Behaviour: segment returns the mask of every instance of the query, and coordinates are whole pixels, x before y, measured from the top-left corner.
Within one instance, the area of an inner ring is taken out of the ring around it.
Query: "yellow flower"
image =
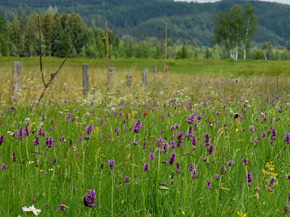
[[[238,215],[242,217],[246,217],[247,214],[242,213],[244,212],[239,212],[238,210]]]

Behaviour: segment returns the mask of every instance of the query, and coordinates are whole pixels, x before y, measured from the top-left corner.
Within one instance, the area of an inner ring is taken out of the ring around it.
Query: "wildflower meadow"
[[[33,77],[27,71],[22,84],[22,91],[19,96],[13,95],[8,85],[1,86],[0,125],[0,177],[1,181],[0,196],[1,205],[0,216],[142,216],[287,216],[290,212],[290,135],[289,78],[285,75],[278,77],[270,75],[241,76],[235,77],[234,73],[229,76],[220,75],[171,72],[167,75],[160,71],[158,80],[153,82],[150,76],[148,87],[142,87],[139,70],[131,68],[133,76],[133,86],[129,90],[124,84],[125,70],[117,74],[114,88],[107,90],[100,70],[90,75],[92,83],[89,95],[84,98],[77,86],[81,84],[74,71],[67,71],[65,67],[55,84],[39,104],[35,96],[39,93],[36,81],[40,76]],[[70,78],[66,77],[69,73],[74,74]],[[68,79],[66,86],[63,79]]]

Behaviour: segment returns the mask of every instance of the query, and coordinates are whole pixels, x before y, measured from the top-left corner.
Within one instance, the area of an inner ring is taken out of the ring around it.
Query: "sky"
[[[203,3],[206,2],[215,2],[219,0],[174,0],[177,1],[181,1],[185,2],[183,1],[192,2],[190,1]],[[289,4],[290,6],[290,0],[266,0],[264,1],[272,2],[276,2],[285,4]]]

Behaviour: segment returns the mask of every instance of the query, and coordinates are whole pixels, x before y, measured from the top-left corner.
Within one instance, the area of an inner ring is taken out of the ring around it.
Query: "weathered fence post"
[[[20,91],[21,72],[22,70],[22,62],[20,62],[14,61],[13,66],[13,89],[14,93],[18,94]]]
[[[132,74],[129,72],[127,72],[127,77],[126,75],[127,79],[127,83],[126,81],[127,84],[127,87],[130,88],[131,88],[132,80]]]
[[[114,69],[110,67],[109,69],[108,76],[108,87],[111,88],[113,83],[115,71]]]
[[[88,94],[89,90],[89,65],[87,64],[83,64],[83,93],[85,97]]]
[[[142,84],[143,86],[147,86],[148,84],[148,69],[147,68],[143,68],[142,71]]]
[[[157,79],[157,67],[158,66],[154,65],[153,70],[154,81],[158,80]]]

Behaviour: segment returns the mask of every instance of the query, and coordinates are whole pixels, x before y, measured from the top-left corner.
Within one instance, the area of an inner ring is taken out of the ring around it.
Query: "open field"
[[[290,61],[263,61],[265,60],[250,61],[214,60],[199,60],[187,59],[181,60],[169,59],[168,62],[170,72],[183,73],[208,74],[222,74],[226,76],[252,76],[265,75],[270,76],[285,75],[289,75],[290,71]],[[163,69],[164,64],[164,60],[160,59],[112,59],[110,62],[112,67],[123,70],[139,70],[143,68],[151,68],[156,64],[159,70]],[[29,71],[33,70],[34,71],[39,70],[39,58],[35,57],[31,58],[24,58],[2,57],[0,59],[0,67],[1,73],[4,71],[11,71],[12,63],[14,61],[20,61],[24,63],[23,66]],[[63,69],[73,69],[80,68],[83,63],[87,63],[92,67],[96,67],[104,69],[106,68],[106,59],[70,58],[69,58]],[[59,66],[63,59],[44,57],[43,62],[44,68],[48,71],[53,70]]]
[[[37,101],[42,87],[37,58],[20,59],[23,63],[22,91],[19,96],[10,97],[12,63],[13,59],[1,58],[0,65],[1,88],[0,123],[0,179],[2,184],[0,190],[0,216],[33,216],[32,212],[24,212],[21,207],[33,205],[41,211],[39,216],[234,216],[287,216],[290,211],[290,169],[289,84],[290,62],[276,62],[252,61],[248,62],[185,60],[169,60],[170,73],[166,76],[160,73],[158,81],[153,82],[152,67],[156,64],[160,70],[163,64],[163,60],[111,60],[111,64],[116,68],[114,89],[108,90],[105,64],[105,60],[78,59],[69,59],[53,85],[39,105]],[[91,87],[90,94],[85,100],[82,96],[82,63],[89,63]],[[52,58],[44,58],[44,67],[47,77],[57,68],[61,60]],[[147,88],[141,86],[141,70],[144,66],[150,69],[149,84]],[[126,88],[126,71],[132,71],[133,84],[131,89]]]

